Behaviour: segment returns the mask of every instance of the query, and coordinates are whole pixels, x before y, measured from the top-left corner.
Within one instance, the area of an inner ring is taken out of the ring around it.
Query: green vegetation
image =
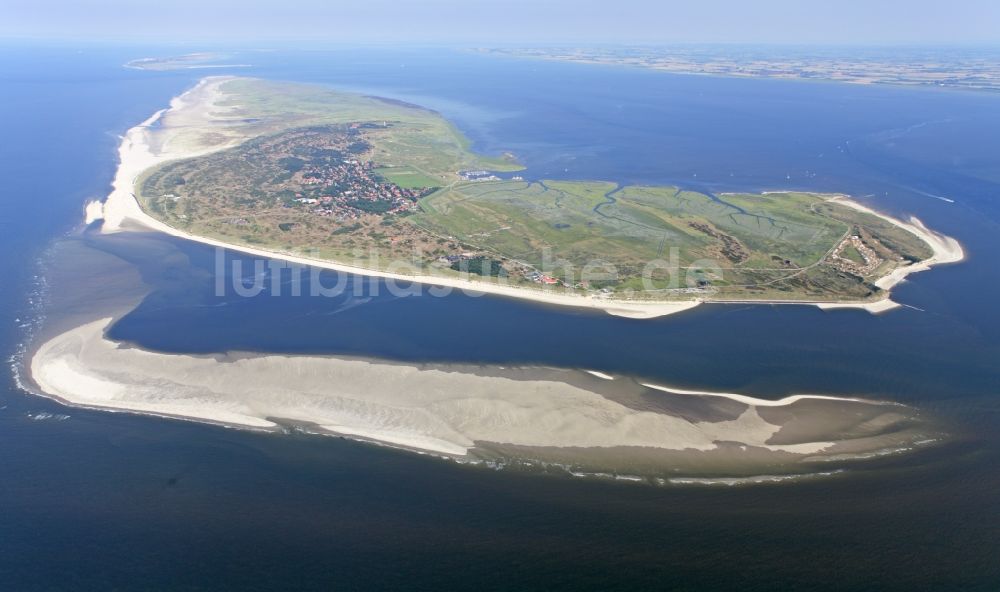
[[[461,259],[454,262],[450,266],[452,270],[475,274],[482,276],[506,276],[507,274],[501,261],[482,256],[465,259]]]
[[[356,223],[344,226],[340,226],[334,229],[330,234],[337,235],[350,234],[362,228],[364,226],[360,223]]]
[[[281,250],[310,250],[316,257],[356,261],[357,253],[377,253],[382,264],[405,258],[419,268],[506,278],[515,283],[565,284],[581,291],[600,290],[634,298],[661,299],[700,297],[711,299],[858,300],[877,296],[873,282],[899,265],[931,256],[929,248],[917,237],[875,216],[843,206],[823,195],[795,193],[712,195],[663,186],[621,186],[603,181],[463,181],[458,170],[518,170],[510,154],[491,159],[470,152],[467,139],[437,113],[411,105],[304,85],[237,79],[224,85],[231,117],[243,118],[236,134],[247,139],[238,146],[196,158],[168,163],[145,174],[139,183],[139,199],[145,210],[168,223],[196,234]]]
[[[381,130],[379,141],[366,158],[379,164],[381,168],[404,167],[409,171],[422,174],[436,182],[425,186],[443,186],[442,180],[456,180],[455,171],[484,168],[503,171],[515,171],[523,167],[507,158],[491,158],[470,152],[468,140],[449,122],[433,111],[404,102],[336,91],[322,86],[269,81],[247,78],[238,78],[223,85],[222,89],[232,97],[226,104],[238,110],[239,115],[250,122],[252,136],[264,135],[301,127],[337,124],[354,124],[363,129]],[[389,179],[405,187],[398,180]]]
[[[429,188],[444,186],[442,179],[429,176],[411,167],[405,166],[398,166],[396,167],[383,167],[377,168],[373,171],[389,182],[404,188]]]
[[[873,295],[873,285],[823,262],[859,221],[873,232],[872,238],[898,254],[888,266],[901,256],[919,259],[930,255],[927,247],[917,238],[881,220],[828,201],[828,196],[800,193],[707,195],[671,187],[619,186],[602,182],[529,182],[499,181],[457,184],[420,201],[421,209],[408,221],[430,232],[449,236],[493,254],[554,275],[571,284],[584,280],[582,272],[586,265],[591,286],[618,290],[650,288],[637,280],[649,269],[654,288],[667,293],[693,288],[711,288],[716,297],[818,298],[823,297],[864,298]],[[601,276],[604,269],[615,269],[615,273]]]
[[[296,157],[285,157],[278,160],[280,166],[285,170],[292,173],[300,171],[305,164],[305,161]]]
[[[844,248],[842,252],[842,256],[853,262],[864,265],[865,261],[863,257],[856,247],[849,245]]]
[[[391,209],[393,204],[391,202],[383,201],[374,201],[353,200],[346,202],[346,205],[365,212],[375,214],[385,214]]]

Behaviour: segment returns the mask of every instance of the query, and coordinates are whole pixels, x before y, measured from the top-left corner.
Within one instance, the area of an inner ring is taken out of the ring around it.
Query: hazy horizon
[[[511,0],[505,3],[452,0],[431,0],[418,3],[378,0],[359,2],[324,2],[320,0],[294,0],[248,4],[231,0],[204,2],[178,0],[168,3],[138,3],[127,0],[8,0],[0,28],[0,38],[171,44],[243,45],[300,43],[309,45],[410,43],[440,45],[557,44],[632,45],[653,44],[857,45],[1000,45],[1000,3],[987,0],[959,0],[946,5],[928,0],[870,2],[847,0],[836,3],[784,0],[762,0],[752,3],[731,0],[708,0],[697,5],[641,1],[553,0],[546,2]]]

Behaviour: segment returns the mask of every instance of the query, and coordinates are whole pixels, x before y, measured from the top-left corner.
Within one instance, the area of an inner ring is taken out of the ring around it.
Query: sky
[[[475,45],[517,44],[740,43],[805,44],[1000,44],[1000,0],[448,0],[0,0],[0,37],[104,41],[207,42],[257,44],[272,42],[349,43],[419,43]]]

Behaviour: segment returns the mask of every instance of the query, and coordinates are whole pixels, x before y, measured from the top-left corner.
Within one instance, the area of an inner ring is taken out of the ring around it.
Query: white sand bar
[[[829,401],[877,403],[857,398],[839,397],[823,395],[795,394],[776,400],[763,399],[740,394],[685,390],[648,383],[642,385],[655,390],[674,394],[704,397],[719,397],[739,402],[747,405],[769,407],[781,407],[805,400],[825,400]]]
[[[222,359],[150,352],[112,342],[102,335],[111,319],[102,319],[68,331],[43,344],[31,360],[32,377],[44,391],[75,405],[181,417],[255,428],[273,428],[280,419],[312,423],[329,432],[453,456],[464,456],[478,441],[536,447],[596,448],[629,446],[671,450],[709,451],[726,442],[797,454],[816,454],[833,445],[829,442],[769,443],[782,426],[765,421],[757,411],[759,405],[773,404],[756,399],[734,418],[717,421],[693,421],[666,413],[633,409],[585,388],[553,380],[525,380],[377,362],[312,356],[232,356]]]

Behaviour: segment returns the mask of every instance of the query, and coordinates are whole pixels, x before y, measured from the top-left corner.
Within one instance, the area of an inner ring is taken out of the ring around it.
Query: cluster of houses
[[[565,284],[563,281],[553,277],[534,270],[525,270],[524,277],[530,281],[545,285],[550,285]],[[482,255],[472,252],[465,252],[458,254],[453,254],[442,256],[438,259],[438,263],[445,265],[452,266],[457,263],[464,261],[482,257]]]
[[[342,220],[356,219],[366,214],[390,214],[403,212],[414,208],[421,192],[384,181],[375,173],[373,163],[344,158],[339,164],[319,167],[307,166],[295,174],[304,187],[313,187],[313,191],[305,190],[297,193],[294,201],[313,207],[313,212],[322,216],[333,216]]]
[[[874,250],[866,244],[859,234],[853,234],[841,242],[830,255],[829,260],[839,270],[861,276],[866,276],[874,272],[882,262]],[[863,259],[864,263],[860,263],[843,256],[843,252],[849,246],[853,246]]]
[[[456,173],[462,180],[474,182],[497,181],[503,180],[503,179],[490,171],[482,170],[470,170],[466,171],[457,171]],[[525,180],[522,176],[516,175],[508,178],[508,180],[515,181],[521,181]]]
[[[465,181],[496,181],[501,179],[489,171],[481,170],[473,170],[471,171],[458,171],[458,176]]]
[[[558,279],[553,277],[536,271],[534,271],[525,275],[527,280],[546,285],[555,285],[563,282]]]

